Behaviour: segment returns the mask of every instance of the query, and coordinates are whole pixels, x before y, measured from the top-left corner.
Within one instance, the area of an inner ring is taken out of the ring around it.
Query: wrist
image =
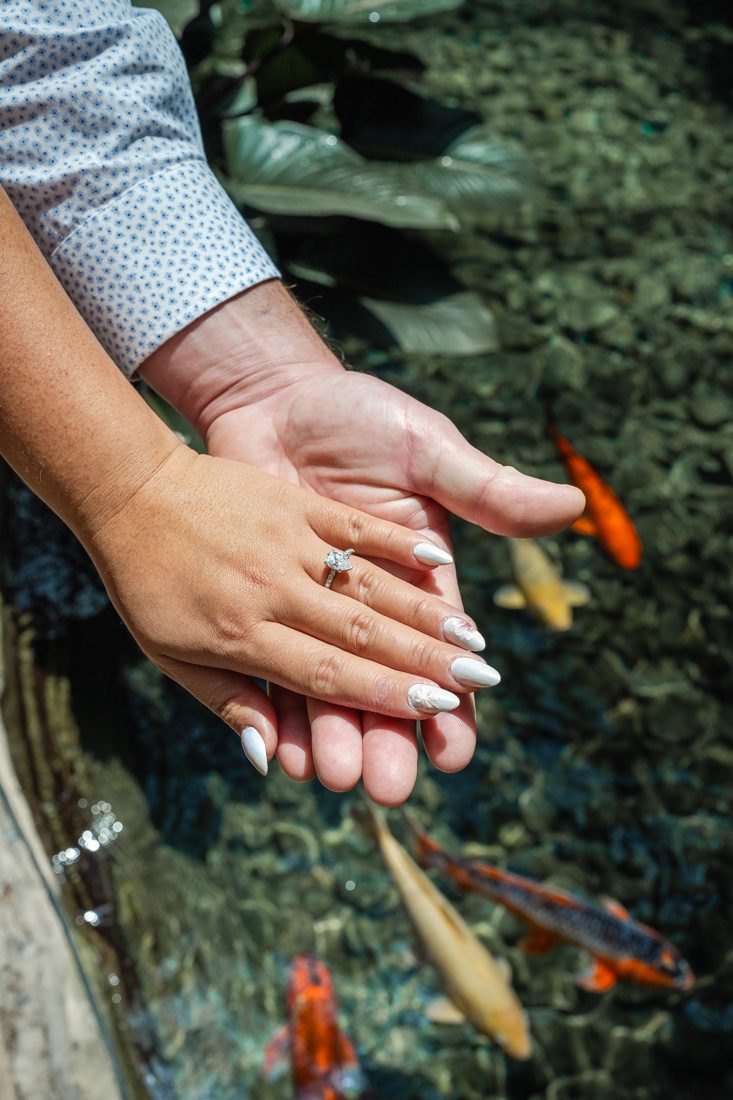
[[[159,525],[174,526],[176,513],[181,514],[181,494],[187,471],[199,456],[174,436],[167,446],[156,447],[147,453],[144,462],[127,469],[122,484],[110,493],[102,486],[96,499],[83,507],[77,534],[109,589],[115,561],[120,559],[139,560],[140,541]]]
[[[344,370],[343,366],[322,340],[288,291],[278,279],[256,285],[208,312],[170,339],[141,365],[140,374],[161,396],[171,404],[206,438],[214,422],[232,409],[260,402],[295,383],[316,374]]]

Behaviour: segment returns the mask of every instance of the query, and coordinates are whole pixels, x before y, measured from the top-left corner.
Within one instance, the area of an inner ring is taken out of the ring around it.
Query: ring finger
[[[398,670],[430,678],[450,691],[460,694],[483,687],[496,685],[500,680],[499,673],[476,655],[442,641],[436,637],[378,612],[348,596],[333,592],[310,591],[292,604],[281,620],[283,624],[303,631],[342,650]],[[423,594],[421,599],[429,603],[439,602]],[[440,612],[433,621],[442,621],[446,616]]]

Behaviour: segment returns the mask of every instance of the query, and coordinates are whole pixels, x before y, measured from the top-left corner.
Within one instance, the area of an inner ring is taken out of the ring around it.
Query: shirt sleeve
[[[258,282],[278,276],[279,272],[206,164],[189,79],[175,39],[160,13],[132,7],[128,0],[0,0],[0,181],[79,311],[118,365],[129,375],[164,341],[211,308]]]

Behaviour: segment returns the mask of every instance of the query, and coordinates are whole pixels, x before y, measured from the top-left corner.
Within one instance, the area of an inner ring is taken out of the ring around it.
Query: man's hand
[[[201,433],[211,454],[245,462],[334,500],[410,528],[450,552],[449,512],[498,534],[521,536],[547,535],[568,525],[581,513],[585,501],[577,488],[537,480],[497,463],[471,446],[447,418],[378,379],[345,371],[313,331],[282,285],[263,283],[200,319],[149,359],[141,372],[155,389],[179,409]],[[365,788],[373,800],[392,806],[406,800],[414,784],[417,766],[416,723],[355,712],[299,698],[278,688],[272,691],[279,727],[278,759],[286,772],[295,779],[309,778],[315,771],[327,788],[349,790],[363,773]],[[421,722],[426,751],[435,765],[445,771],[456,771],[468,764],[475,747],[474,710],[470,696],[463,696],[459,710]],[[461,607],[455,569],[447,564],[428,574],[402,570],[400,575],[455,606]],[[462,636],[447,639],[478,650],[480,638],[468,620]]]

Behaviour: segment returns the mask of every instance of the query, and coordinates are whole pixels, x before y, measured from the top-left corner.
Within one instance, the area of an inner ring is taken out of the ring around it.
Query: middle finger
[[[477,655],[440,640],[437,628],[435,637],[422,629],[405,624],[379,612],[351,597],[334,591],[324,592],[315,589],[303,594],[290,605],[280,620],[283,625],[297,628],[345,651],[395,669],[430,677],[437,683],[458,694],[497,684],[500,679],[498,672]],[[423,621],[431,614],[434,623],[439,624],[446,618],[445,613],[432,611],[423,616]],[[437,603],[434,597],[422,595],[417,598],[432,603]],[[444,610],[452,611],[446,604]]]

